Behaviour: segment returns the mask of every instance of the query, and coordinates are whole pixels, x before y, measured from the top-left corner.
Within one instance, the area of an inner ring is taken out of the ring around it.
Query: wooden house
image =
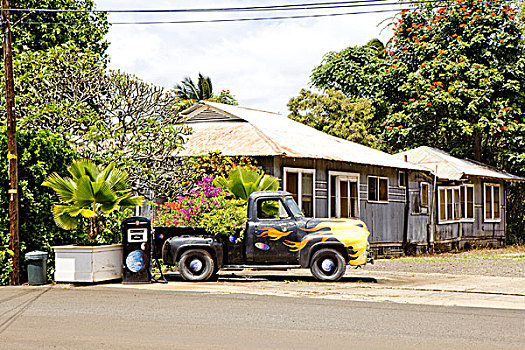
[[[203,101],[182,112],[186,122],[193,130],[193,134],[186,139],[185,150],[179,155],[186,156],[219,150],[226,156],[253,156],[265,172],[279,178],[281,188],[292,194],[307,217],[361,218],[368,226],[371,232],[370,243],[379,254],[400,254],[408,241],[409,231],[418,230],[414,235],[426,237],[428,220],[417,224],[413,229],[409,224],[423,218],[420,213],[414,214],[409,210],[410,198],[408,189],[418,187],[421,179],[431,178],[431,172],[422,166],[406,162],[386,153],[329,135],[278,114],[241,107]]]
[[[373,250],[379,255],[394,255],[409,251],[417,253],[437,246],[445,249],[460,248],[476,245],[501,245],[505,243],[506,222],[505,207],[506,185],[508,181],[525,181],[522,177],[511,175],[477,162],[455,158],[440,150],[424,147],[392,155],[332,136],[278,114],[253,109],[202,101],[182,112],[186,122],[194,131],[188,138],[181,156],[188,156],[219,150],[226,156],[252,156],[265,172],[279,178],[280,188],[291,193],[307,217],[324,218],[359,218],[367,224],[371,232],[370,241]]]
[[[504,245],[506,229],[506,201],[507,183],[511,181],[525,181],[525,178],[512,175],[475,161],[456,158],[440,150],[428,147],[421,147],[395,155],[400,159],[425,167],[432,171],[432,177],[421,177],[421,174],[412,174],[420,180],[412,179],[409,184],[409,194],[414,194],[410,203],[411,219],[408,240],[413,247],[438,246],[445,249],[470,247],[477,245]],[[428,226],[427,234],[422,234],[422,226],[426,222]],[[417,216],[422,216],[418,221]]]

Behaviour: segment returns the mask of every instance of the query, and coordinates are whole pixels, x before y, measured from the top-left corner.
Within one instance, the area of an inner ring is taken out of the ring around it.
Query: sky
[[[181,81],[187,75],[195,81],[199,72],[211,78],[215,92],[230,90],[241,106],[288,114],[286,105],[291,98],[297,96],[302,88],[309,88],[309,77],[313,68],[322,62],[323,55],[331,51],[339,51],[349,46],[362,45],[375,37],[385,42],[391,37],[391,29],[385,27],[394,12],[351,15],[303,19],[217,23],[134,25],[112,25],[106,38],[110,43],[108,52],[111,59],[110,67],[134,74],[145,81],[170,88]],[[232,13],[172,13],[168,14],[114,13],[109,15],[109,22],[115,22],[201,20],[339,13],[363,11],[384,10],[385,6],[374,7],[346,8],[326,10]],[[324,2],[329,0],[302,0],[286,1],[280,0],[220,1],[199,0],[185,1],[154,0],[150,2],[134,0],[94,0],[98,9],[182,9],[259,6]]]

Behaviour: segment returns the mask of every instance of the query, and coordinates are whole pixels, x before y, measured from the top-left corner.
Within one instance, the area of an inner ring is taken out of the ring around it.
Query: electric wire
[[[397,12],[410,10],[412,8],[390,8],[388,9],[383,9],[363,11],[328,13],[306,14],[300,15],[278,16],[240,18],[230,18],[202,20],[198,19],[192,20],[154,20],[142,21],[138,20],[132,21],[107,21],[111,25],[146,25],[169,24],[187,24],[210,23],[238,22],[257,21],[318,18],[378,13]],[[412,0],[410,1],[385,2],[389,0],[357,0],[343,3],[352,3],[352,5],[347,5],[344,7],[364,7],[391,6],[411,5],[425,3],[441,3],[445,1],[441,0],[431,0],[416,2]],[[75,25],[85,23],[81,21],[69,22],[35,21],[22,22],[27,25]],[[105,10],[47,10],[43,12],[94,12],[98,13],[105,12]],[[152,12],[179,11],[181,10],[113,10],[119,12]],[[217,11],[223,9],[186,9],[182,11],[193,11],[208,10]],[[226,9],[244,9],[261,8],[259,7],[244,8],[223,8]],[[38,11],[38,9],[18,9],[29,11]],[[279,5],[288,7],[292,6],[299,6],[297,5]],[[334,4],[332,3],[321,3],[324,4]]]
[[[409,8],[391,9],[368,11],[351,12],[326,14],[306,15],[285,16],[267,17],[240,18],[232,19],[223,19],[201,20],[190,20],[168,21],[140,21],[108,22],[112,25],[145,25],[168,24],[185,24],[208,23],[233,22],[259,21],[270,20],[278,20],[297,19],[314,18],[331,17],[364,14],[380,13],[393,12],[399,12],[405,10],[409,10]],[[31,25],[51,24],[58,25],[75,25],[82,22],[22,22],[20,23]]]
[[[108,9],[104,10],[90,9],[54,9],[32,8],[13,8],[5,9],[6,11],[19,12],[70,13],[181,13],[204,12],[234,12],[257,11],[291,11],[321,9],[331,9],[355,7],[366,6],[375,6],[399,4],[446,3],[446,0],[401,1],[386,3],[391,0],[354,0],[352,1],[330,2],[306,3],[300,4],[278,5],[261,6],[239,7],[210,8],[176,9]]]

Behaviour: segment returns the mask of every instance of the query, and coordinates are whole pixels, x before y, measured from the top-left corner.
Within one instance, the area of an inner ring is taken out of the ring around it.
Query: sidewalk
[[[103,285],[109,288],[130,288],[222,294],[249,294],[361,301],[455,306],[516,309],[525,310],[525,278],[517,277],[498,277],[428,273],[409,273],[389,271],[372,271],[349,269],[342,281],[331,283],[315,282],[308,269],[286,271],[222,271],[218,282],[183,282],[178,274],[168,276],[169,283],[165,284],[156,283],[148,284],[125,285],[118,283]]]

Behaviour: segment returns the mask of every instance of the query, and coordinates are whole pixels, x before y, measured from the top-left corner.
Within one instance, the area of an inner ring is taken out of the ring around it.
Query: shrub
[[[210,234],[227,236],[234,235],[236,239],[241,239],[247,220],[247,204],[245,200],[233,199],[227,198],[226,193],[221,188],[212,186],[213,176],[209,175],[202,178],[191,192],[189,196],[181,196],[172,202],[167,202],[161,205],[157,205],[156,216],[153,222],[156,226],[187,226],[204,227]]]
[[[48,276],[52,274],[53,258],[50,246],[73,243],[77,240],[74,234],[60,229],[54,223],[51,210],[54,196],[49,189],[40,186],[45,178],[55,171],[64,172],[67,165],[75,158],[75,153],[61,137],[45,131],[20,131],[17,137],[18,144],[20,205],[19,218],[20,253],[21,258],[20,265],[21,280],[26,279],[25,266],[23,259],[24,254],[33,250],[48,251],[51,260],[48,264]],[[8,281],[8,275],[11,268],[11,256],[8,251],[9,225],[8,214],[9,210],[8,195],[9,181],[7,167],[7,139],[5,126],[0,126],[0,166],[2,170],[0,174],[0,225],[0,284],[5,285]]]
[[[195,163],[195,169],[205,175],[212,175],[215,177],[220,176],[227,177],[231,170],[240,166],[249,168],[257,172],[262,173],[257,167],[257,163],[254,158],[247,156],[225,156],[219,151],[214,151],[198,156],[192,157],[192,159]]]

